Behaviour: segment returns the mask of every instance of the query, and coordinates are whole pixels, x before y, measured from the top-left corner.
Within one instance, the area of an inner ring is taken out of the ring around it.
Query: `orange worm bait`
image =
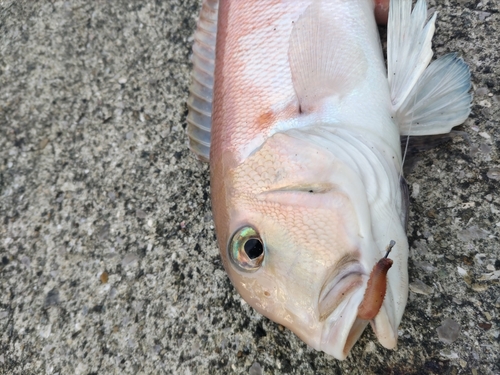
[[[386,255],[374,266],[370,275],[363,299],[358,309],[358,318],[365,320],[373,320],[378,313],[382,305],[386,293],[387,283],[387,273],[393,264],[393,260],[387,257],[395,244],[395,241],[391,240],[390,244],[388,245]]]

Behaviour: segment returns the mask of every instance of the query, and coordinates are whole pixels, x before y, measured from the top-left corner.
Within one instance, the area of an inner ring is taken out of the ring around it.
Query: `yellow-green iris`
[[[229,245],[229,255],[234,264],[244,271],[255,271],[261,267],[264,258],[265,252],[264,244],[257,231],[253,228],[249,226],[241,228],[235,232]]]

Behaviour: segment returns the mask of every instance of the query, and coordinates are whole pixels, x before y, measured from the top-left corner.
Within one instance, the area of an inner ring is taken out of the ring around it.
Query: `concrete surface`
[[[500,204],[499,51],[500,16],[496,0],[434,0],[429,3],[440,11],[434,43],[437,55],[457,50],[471,66],[475,94],[473,112],[464,129],[469,134],[471,145],[460,138],[422,156],[408,180],[412,192],[409,236],[411,244],[410,275],[413,290],[400,330],[399,350],[387,351],[375,342],[373,333],[367,331],[344,363],[309,348],[288,331],[255,313],[240,299],[226,277],[218,255],[210,212],[208,167],[192,158],[186,148],[185,121],[190,69],[190,50],[199,4],[196,0],[141,1],[137,0],[55,1],[3,0],[0,9],[0,374],[247,374],[500,374],[500,289],[498,277],[500,265]],[[448,318],[457,322],[461,331],[453,343],[441,342],[436,329],[446,320],[443,339],[450,342]]]

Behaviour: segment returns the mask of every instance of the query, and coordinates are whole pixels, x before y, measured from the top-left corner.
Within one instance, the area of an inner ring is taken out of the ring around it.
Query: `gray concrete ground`
[[[471,118],[465,123],[471,144],[459,138],[424,155],[408,178],[412,196],[409,235],[411,245],[410,274],[412,292],[400,330],[399,349],[389,352],[376,343],[374,335],[367,330],[348,359],[342,363],[309,348],[287,330],[260,316],[243,303],[226,277],[217,252],[210,209],[208,167],[190,157],[185,140],[186,101],[190,76],[190,50],[199,4],[197,0],[140,1],[136,0],[57,1],[3,0],[0,5],[0,374],[200,374],[213,373],[288,374],[500,374],[500,249],[500,205],[499,52],[500,18],[497,0],[432,0],[429,5],[440,11],[435,42],[437,56],[457,50],[470,65],[475,94]],[[459,337],[450,344],[439,339],[437,328],[448,318],[460,326]]]

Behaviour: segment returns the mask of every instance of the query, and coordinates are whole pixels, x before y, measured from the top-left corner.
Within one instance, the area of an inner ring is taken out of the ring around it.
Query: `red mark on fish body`
[[[258,115],[253,123],[253,127],[255,131],[255,135],[260,133],[265,132],[272,128],[277,122],[290,120],[296,118],[300,111],[300,107],[297,101],[293,100],[284,107],[278,110],[269,110]]]
[[[259,129],[269,127],[269,125],[275,122],[276,118],[272,110],[266,112],[261,114],[257,119],[257,126]]]
[[[387,274],[393,263],[392,259],[388,258],[389,253],[394,245],[395,241],[392,241],[388,247],[386,255],[374,266],[370,275],[363,299],[363,300],[358,309],[358,318],[365,320],[371,320],[375,318],[381,307],[386,293],[387,283]]]

